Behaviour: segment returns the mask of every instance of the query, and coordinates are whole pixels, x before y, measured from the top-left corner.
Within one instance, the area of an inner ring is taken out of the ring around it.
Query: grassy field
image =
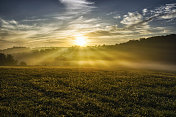
[[[89,116],[97,117],[102,116],[172,116],[176,116],[176,72],[153,71],[145,70],[125,70],[121,69],[112,71],[87,68],[81,68],[83,69],[75,68],[39,67],[0,67],[0,116],[9,116],[13,117],[18,116]]]

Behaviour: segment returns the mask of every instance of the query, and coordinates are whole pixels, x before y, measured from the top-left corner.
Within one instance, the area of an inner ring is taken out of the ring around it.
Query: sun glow
[[[87,44],[87,38],[84,36],[78,35],[80,36],[75,36],[74,44],[78,46],[86,46]]]

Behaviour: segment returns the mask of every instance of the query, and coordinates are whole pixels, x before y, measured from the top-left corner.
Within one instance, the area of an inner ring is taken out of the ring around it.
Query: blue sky
[[[86,37],[88,41],[87,45],[113,44],[125,42],[129,40],[158,35],[164,35],[169,34],[176,33],[176,0],[0,0],[0,49],[16,46],[39,47],[51,47],[55,46],[63,47],[74,46],[74,39],[78,36]]]

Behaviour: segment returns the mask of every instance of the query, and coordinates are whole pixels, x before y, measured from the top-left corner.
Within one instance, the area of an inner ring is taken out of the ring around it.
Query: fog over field
[[[59,66],[86,67],[96,67],[100,68],[113,69],[121,67],[133,68],[137,68],[165,70],[175,70],[176,60],[176,51],[175,53],[176,45],[176,35],[170,35],[166,36],[161,36],[144,39],[136,40],[132,40],[125,43],[113,45],[92,46],[84,47],[75,46],[73,47],[59,47],[32,48],[20,47],[16,47],[7,49],[0,51],[6,54],[10,54],[14,56],[14,58],[20,62],[23,61],[28,65],[52,66]]]

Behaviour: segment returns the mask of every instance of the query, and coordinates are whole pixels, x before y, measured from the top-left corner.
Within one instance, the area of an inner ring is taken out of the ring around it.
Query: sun
[[[76,36],[74,42],[75,45],[80,46],[86,46],[87,44],[87,40],[85,36]]]

